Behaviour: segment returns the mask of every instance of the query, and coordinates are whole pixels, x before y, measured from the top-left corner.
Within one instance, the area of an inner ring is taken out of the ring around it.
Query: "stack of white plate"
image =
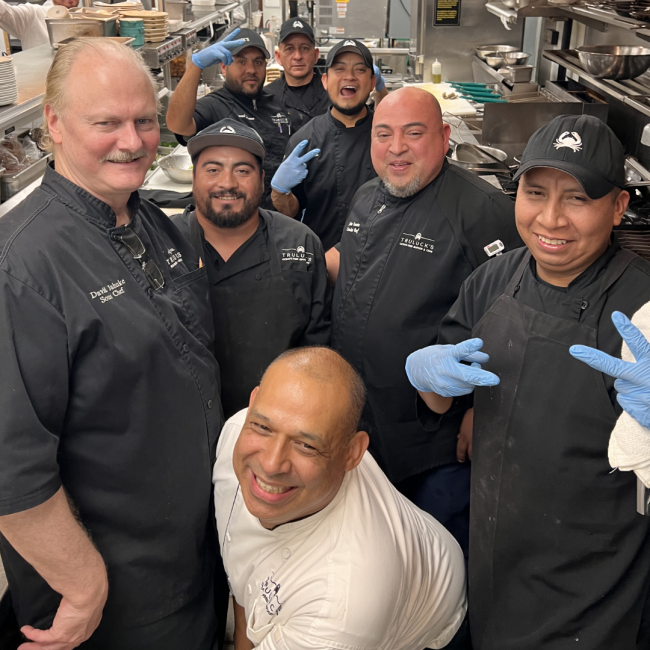
[[[145,42],[160,42],[165,40],[169,36],[168,23],[168,13],[155,11],[127,11],[122,14],[126,17],[143,19],[145,31]]]
[[[0,106],[8,105],[14,102],[18,99],[18,95],[15,71],[11,56],[0,56]]]
[[[112,4],[99,1],[93,3],[93,7],[94,6],[101,8],[113,10],[117,10],[121,14],[128,11],[139,11],[143,10],[143,6],[141,2],[136,0],[132,1],[119,2]]]

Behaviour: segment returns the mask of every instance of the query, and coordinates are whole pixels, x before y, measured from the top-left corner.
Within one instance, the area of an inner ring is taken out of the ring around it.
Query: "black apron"
[[[513,298],[531,257],[527,254],[501,297],[472,330],[472,336],[482,338],[491,360],[483,367],[501,377],[498,387],[476,389],[470,527],[470,622],[475,650],[564,650],[571,647],[592,650],[631,650],[635,648],[648,587],[650,566],[649,518],[636,513],[636,478],[633,472],[612,471],[607,458],[608,441],[617,418],[601,373],[570,356],[569,347],[575,343],[597,348],[597,326],[610,288],[636,256],[624,250],[614,258],[594,289],[584,322],[564,320],[530,308]]]
[[[298,346],[308,323],[289,286],[282,277],[279,255],[275,246],[270,245],[267,237],[266,245],[270,263],[271,277],[261,279],[244,288],[217,283],[215,269],[206,263],[210,288],[210,295],[215,331],[215,354],[221,371],[222,405],[226,419],[247,406],[252,390],[256,387],[269,364],[279,355],[288,349]],[[194,212],[190,217],[189,223],[191,243],[205,264],[206,256],[203,247],[201,227]]]

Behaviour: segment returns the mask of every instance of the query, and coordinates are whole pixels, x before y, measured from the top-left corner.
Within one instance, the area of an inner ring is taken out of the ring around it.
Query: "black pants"
[[[140,627],[128,629],[117,629],[112,625],[102,622],[91,638],[79,647],[84,650],[213,650],[217,636],[217,622],[215,612],[214,591],[212,583],[203,594],[180,609],[161,620]]]

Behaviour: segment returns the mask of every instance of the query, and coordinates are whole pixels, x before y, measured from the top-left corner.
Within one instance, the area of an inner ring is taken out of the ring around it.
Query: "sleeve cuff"
[[[61,486],[61,481],[59,475],[51,479],[43,486],[34,492],[27,495],[0,500],[0,516],[4,516],[26,511],[42,504],[54,496]]]
[[[469,409],[473,407],[473,394],[468,395],[455,398],[449,410],[444,414],[440,415],[431,410],[426,404],[416,390],[416,416],[420,424],[426,431],[435,432],[444,427],[447,422],[452,419],[457,419]]]

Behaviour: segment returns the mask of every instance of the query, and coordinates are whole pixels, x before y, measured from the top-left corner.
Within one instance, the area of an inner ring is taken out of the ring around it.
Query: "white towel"
[[[610,465],[622,471],[634,471],[646,487],[650,488],[650,430],[644,427],[624,410],[616,424],[610,437],[608,453]],[[631,319],[632,323],[637,326],[647,339],[650,340],[650,303],[646,303]],[[623,342],[621,358],[626,361],[635,362],[634,357],[625,342]]]

